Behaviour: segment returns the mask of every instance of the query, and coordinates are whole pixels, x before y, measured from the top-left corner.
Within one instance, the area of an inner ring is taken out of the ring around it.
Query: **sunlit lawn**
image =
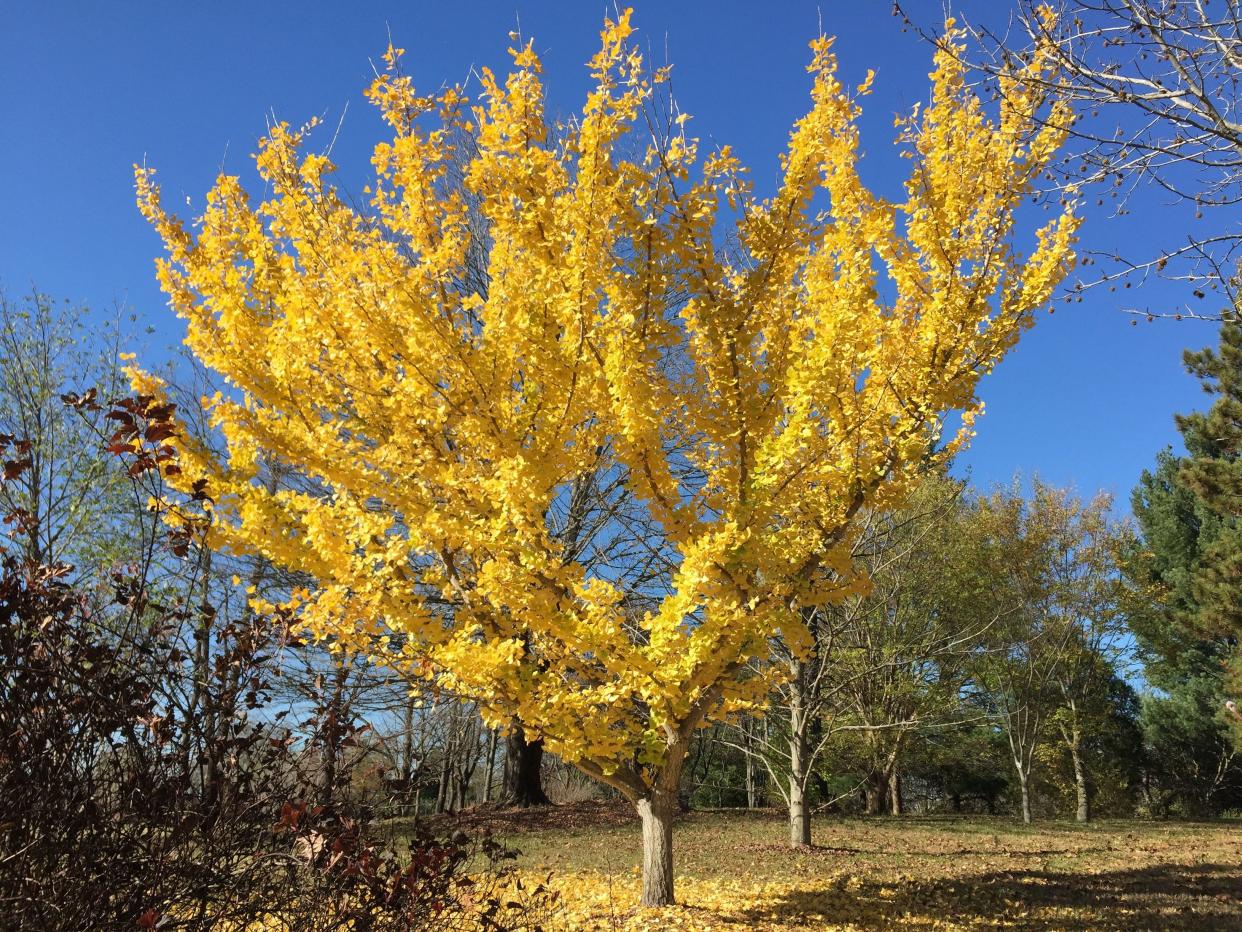
[[[561,929],[692,929],[961,928],[1035,928],[1242,929],[1242,823],[1201,824],[1104,821],[1085,827],[1049,821],[1029,828],[1007,819],[976,818],[820,819],[814,826],[815,847],[795,852],[784,847],[786,829],[779,813],[690,813],[679,822],[674,840],[680,906],[664,911],[636,911],[640,844],[637,826],[623,809],[588,804],[558,809],[553,816],[526,814],[489,820],[494,833],[522,851],[518,864],[530,873],[550,873],[564,900]]]

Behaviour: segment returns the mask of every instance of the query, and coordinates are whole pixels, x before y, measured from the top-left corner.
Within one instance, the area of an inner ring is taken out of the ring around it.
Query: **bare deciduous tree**
[[[1242,256],[1242,229],[1236,219],[1242,192],[1242,2],[1229,0],[1019,0],[1002,27],[980,19],[967,25],[982,53],[970,63],[997,94],[1005,91],[1000,76],[1037,46],[1053,50],[1059,70],[1049,78],[1076,106],[1078,116],[1061,169],[1048,176],[1052,196],[1071,187],[1082,190],[1101,207],[1113,202],[1116,217],[1126,215],[1136,192],[1186,207],[1186,235],[1157,246],[1154,254],[1138,255],[1106,249],[1084,258],[1083,264],[1100,270],[1079,280],[1076,290],[1098,286],[1125,289],[1157,276],[1183,284],[1192,300],[1175,310],[1156,310],[1129,304],[1123,310],[1148,317],[1220,319],[1237,313],[1238,263]],[[942,47],[943,39],[918,19],[911,4],[893,4],[909,24]]]

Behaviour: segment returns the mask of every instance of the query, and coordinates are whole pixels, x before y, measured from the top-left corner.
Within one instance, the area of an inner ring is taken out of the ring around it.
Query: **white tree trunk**
[[[755,758],[753,730],[755,726],[754,721],[745,721],[743,733],[745,752],[745,778],[747,798],[747,809],[752,810],[758,808],[759,802],[757,764]]]
[[[1021,801],[1023,822],[1029,825],[1032,821],[1028,774],[1019,766],[1018,771],[1021,793]]]
[[[790,794],[789,809],[790,845],[795,848],[811,845],[811,833],[809,813],[807,807],[801,779],[798,775],[791,774],[789,780],[789,790]]]
[[[800,661],[794,661],[791,667],[794,675],[791,679],[789,704],[790,720],[789,822],[791,847],[809,846],[811,842],[810,820],[805,798],[809,753],[807,731],[808,725],[802,681],[804,668]]]

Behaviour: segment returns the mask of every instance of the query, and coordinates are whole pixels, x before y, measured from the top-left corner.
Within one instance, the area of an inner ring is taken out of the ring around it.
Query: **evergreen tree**
[[[1219,522],[1219,529],[1203,552],[1191,582],[1196,605],[1195,621],[1205,634],[1224,639],[1234,648],[1242,634],[1242,521],[1242,458],[1238,458],[1242,442],[1242,325],[1235,319],[1222,324],[1219,351],[1209,349],[1185,355],[1187,368],[1203,382],[1203,390],[1216,398],[1209,410],[1176,418],[1189,453],[1180,472],[1181,482]]]
[[[1131,502],[1145,545],[1128,561],[1136,599],[1130,611],[1130,624],[1144,657],[1148,682],[1159,691],[1142,702],[1142,727],[1150,758],[1145,786],[1150,806],[1158,811],[1174,804],[1193,814],[1204,814],[1232,803],[1242,785],[1242,770],[1235,756],[1241,734],[1230,735],[1228,717],[1222,712],[1226,694],[1242,687],[1242,665],[1237,647],[1242,628],[1242,463],[1237,456],[1242,442],[1242,327],[1234,319],[1222,325],[1219,349],[1185,353],[1187,369],[1202,380],[1204,390],[1216,399],[1207,411],[1177,417],[1188,455],[1178,458],[1168,449],[1159,454],[1155,471],[1144,471]]]
[[[1141,708],[1141,723],[1147,758],[1143,783],[1148,809],[1155,815],[1166,815],[1174,808],[1189,817],[1204,817],[1242,805],[1242,767],[1221,716],[1221,685],[1217,676],[1191,674],[1168,693],[1144,695]]]
[[[1158,454],[1155,470],[1145,470],[1132,495],[1132,510],[1138,523],[1143,545],[1127,560],[1127,572],[1133,585],[1127,619],[1141,650],[1147,681],[1159,690],[1171,691],[1189,676],[1206,675],[1219,666],[1224,645],[1205,637],[1195,621],[1200,611],[1193,583],[1207,552],[1222,532],[1223,519],[1209,510],[1201,499],[1182,481],[1183,460],[1166,448]]]

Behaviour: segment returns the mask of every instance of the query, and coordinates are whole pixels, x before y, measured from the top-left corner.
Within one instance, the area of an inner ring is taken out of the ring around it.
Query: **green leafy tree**
[[[740,719],[734,745],[762,763],[771,778],[769,784],[789,808],[791,846],[811,844],[811,798],[818,797],[821,805],[831,803],[836,793],[820,781],[819,760],[844,749],[829,769],[835,773],[860,771],[868,814],[901,813],[900,762],[903,748],[916,728],[955,719],[963,668],[970,646],[988,625],[955,611],[957,564],[965,553],[957,544],[966,533],[961,483],[935,473],[924,477],[905,509],[868,512],[852,557],[870,580],[866,590],[807,612],[806,625],[813,638],[809,652],[799,654],[780,638],[773,639],[770,663],[777,671],[762,735]]]
[[[1213,521],[1177,479],[1178,461],[1166,450],[1156,471],[1145,473],[1135,493],[1135,509],[1146,547],[1130,561],[1127,570],[1133,578],[1135,604],[1127,614],[1144,664],[1144,675],[1151,689],[1142,699],[1140,721],[1146,754],[1142,789],[1147,807],[1155,815],[1165,815],[1174,810],[1199,817],[1228,806],[1231,785],[1242,775],[1222,712],[1223,701],[1222,659],[1228,654],[1228,645],[1219,639],[1203,638],[1185,620],[1194,604],[1189,598],[1191,581],[1206,538],[1210,541]]]
[[[99,439],[110,429],[105,408],[67,408],[63,394],[93,390],[103,400],[121,395],[128,389],[120,370],[121,329],[119,315],[106,316],[82,307],[60,303],[37,291],[22,299],[12,299],[0,290],[0,434],[19,442],[22,468],[7,471],[0,486],[0,510],[16,517],[0,531],[27,559],[40,564],[66,563],[78,566],[81,573],[107,568],[132,550],[132,529],[135,513],[140,507],[126,478],[111,467]]]
[[[1065,644],[1054,677],[1061,701],[1051,720],[1064,752],[1071,764],[1078,822],[1089,821],[1097,783],[1092,772],[1093,752],[1113,717],[1115,668],[1123,632],[1124,585],[1118,559],[1126,548],[1128,528],[1116,526],[1109,518],[1113,499],[1102,494],[1085,503],[1069,494],[1037,483],[1032,508],[1048,528],[1046,577],[1040,605],[1056,622],[1052,628],[1065,632]]]
[[[1213,664],[1225,645],[1204,637],[1193,621],[1199,610],[1192,582],[1206,551],[1220,534],[1225,522],[1213,512],[1183,482],[1181,472],[1183,461],[1167,448],[1158,454],[1154,470],[1145,470],[1132,494],[1131,503],[1142,541],[1126,562],[1126,571],[1132,585],[1127,619],[1141,649],[1147,681],[1159,690],[1171,691],[1190,672],[1201,672]]]
[[[996,619],[986,614],[972,615],[961,610],[962,561],[967,555],[962,542],[971,535],[969,510],[964,506],[962,484],[936,474],[925,478],[906,513],[876,515],[870,520],[859,558],[873,583],[870,591],[835,608],[849,610],[855,601],[862,610],[853,612],[841,635],[835,677],[840,682],[846,722],[860,732],[868,814],[901,814],[900,762],[911,735],[920,728],[946,724],[960,716],[958,696],[965,683],[966,657]]]
[[[1041,790],[1058,800],[1058,810],[1071,809],[1076,811],[1078,821],[1086,821],[1101,812],[1113,815],[1130,815],[1134,812],[1135,792],[1141,781],[1144,752],[1139,720],[1140,702],[1136,691],[1117,674],[1105,655],[1095,654],[1078,657],[1073,663],[1082,675],[1087,664],[1091,665],[1091,676],[1084,676],[1074,704],[1066,702],[1049,718],[1054,731],[1060,740],[1043,746],[1041,757],[1043,779]]]
[[[981,609],[996,619],[972,665],[972,679],[1008,743],[1019,789],[1022,819],[1032,822],[1031,774],[1041,746],[1048,738],[1049,720],[1063,702],[1059,685],[1072,632],[1065,615],[1055,610],[1051,573],[1057,526],[1051,490],[1036,483],[1035,495],[1028,501],[1018,486],[998,490],[976,502],[978,534],[977,578],[973,585]]]
[[[981,811],[994,816],[1011,783],[1013,768],[1007,739],[992,721],[985,719],[983,710],[976,699],[972,698],[962,703],[963,720],[950,727],[927,729],[916,734],[906,758],[905,773],[912,779],[921,781],[941,797],[944,806],[953,813]]]

